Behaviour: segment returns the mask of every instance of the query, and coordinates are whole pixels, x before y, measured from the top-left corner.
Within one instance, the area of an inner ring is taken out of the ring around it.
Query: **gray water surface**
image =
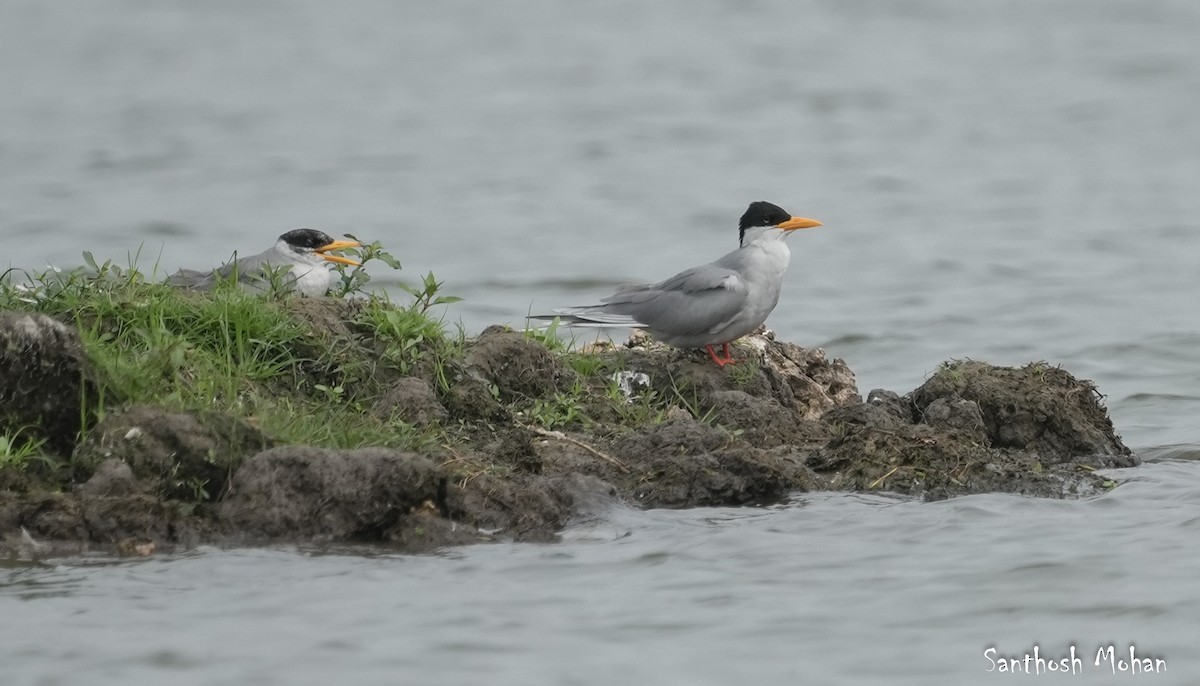
[[[150,684],[386,684],[419,683],[472,684],[749,683],[964,684],[1015,675],[987,672],[986,646],[1021,656],[1038,643],[1042,654],[1062,654],[1075,644],[1085,666],[1069,683],[1114,683],[1112,673],[1093,666],[1097,648],[1111,644],[1164,658],[1168,671],[1134,680],[1172,684],[1196,683],[1195,629],[1200,603],[1193,556],[1185,545],[1200,532],[1200,461],[1152,463],[1132,471],[1133,481],[1102,497],[1076,503],[985,494],[931,504],[896,498],[839,494],[802,495],[781,507],[638,512],[617,508],[567,531],[563,544],[478,546],[427,556],[281,550],[197,551],[179,557],[93,566],[82,560],[3,570],[0,607],[21,626],[4,640],[11,683]]]
[[[1007,654],[1130,644],[1167,659],[1169,673],[1138,680],[1187,685],[1198,680],[1196,552],[1200,395],[1200,5],[1186,0],[942,0],[571,2],[192,2],[0,0],[0,14],[0,267],[76,266],[81,250],[164,273],[263,249],[282,231],[304,225],[381,240],[405,263],[403,273],[373,272],[382,288],[432,270],[464,301],[446,314],[472,332],[494,322],[523,326],[525,313],[593,301],[620,282],[660,278],[734,248],[736,219],[750,200],[767,199],[827,225],[792,237],[793,265],[771,325],[782,339],[823,347],[857,371],[860,389],[912,390],[944,359],[968,357],[1009,365],[1045,358],[1097,383],[1126,442],[1155,461],[1121,476],[1135,481],[1083,503],[984,495],[935,504],[848,495],[802,495],[780,508],[642,513],[610,508],[568,530],[561,545],[485,546],[414,558],[373,551],[214,551],[118,564],[92,558],[0,568],[0,684],[408,683],[819,683],[964,684],[1018,676],[987,674],[986,646]],[[1113,682],[1090,669],[1071,683]]]

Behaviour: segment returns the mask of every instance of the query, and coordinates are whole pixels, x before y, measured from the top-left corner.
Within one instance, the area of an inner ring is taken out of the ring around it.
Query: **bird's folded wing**
[[[256,291],[269,291],[277,288],[282,292],[290,291],[295,287],[296,275],[292,265],[276,265],[264,260],[247,259],[241,261],[228,263],[214,272],[220,280],[234,279],[245,289]]]
[[[649,329],[680,335],[696,335],[720,330],[745,306],[746,290],[743,282],[735,271],[707,265],[682,272],[658,284],[639,287],[629,287],[604,300],[608,311],[631,317]]]
[[[253,290],[266,290],[271,284],[273,279],[279,281],[279,286],[285,290],[291,288],[295,279],[290,273],[290,266],[273,267],[258,255],[242,260],[235,259],[219,267],[207,271],[183,269],[168,277],[167,283],[171,285],[199,290],[212,290],[218,283],[235,280],[243,287]],[[280,272],[277,277],[274,272]]]
[[[181,268],[175,273],[167,277],[166,283],[170,285],[187,288],[198,288],[202,286],[207,282],[211,281],[212,271],[204,271]]]

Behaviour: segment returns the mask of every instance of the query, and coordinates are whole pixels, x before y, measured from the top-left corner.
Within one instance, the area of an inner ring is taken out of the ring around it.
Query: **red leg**
[[[718,366],[722,366],[722,361],[717,355],[715,351],[711,345],[706,345],[705,350],[709,353],[710,357]]]
[[[721,345],[724,358],[718,357],[712,345],[706,345],[705,348],[708,352],[711,358],[718,366],[722,368],[726,365],[735,363],[737,361],[732,358],[728,342]]]

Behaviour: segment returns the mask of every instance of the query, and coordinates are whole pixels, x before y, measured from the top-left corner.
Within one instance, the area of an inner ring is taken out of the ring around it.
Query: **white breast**
[[[294,290],[303,297],[320,297],[325,295],[329,290],[332,273],[323,265],[316,265],[301,264],[292,266],[291,271],[294,278]]]
[[[790,261],[790,251],[782,241],[762,241],[743,250],[742,259],[738,269],[747,290],[746,305],[730,322],[722,334],[732,340],[752,332],[762,325],[777,304],[784,274]]]

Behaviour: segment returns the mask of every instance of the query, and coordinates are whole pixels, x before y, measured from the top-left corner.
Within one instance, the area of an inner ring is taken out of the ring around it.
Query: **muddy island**
[[[386,544],[407,552],[491,540],[551,540],[575,515],[614,501],[644,508],[771,504],[797,492],[823,490],[896,492],[932,500],[988,491],[1056,498],[1089,496],[1116,487],[1115,477],[1096,472],[1140,462],[1117,436],[1095,386],[1043,361],[1011,369],[969,360],[948,360],[920,387],[904,394],[874,389],[863,398],[846,363],[762,332],[734,345],[740,363],[719,369],[700,351],[675,350],[636,337],[623,346],[570,346],[550,331],[518,331],[494,326],[470,338],[432,316],[447,299],[431,275],[410,290],[412,303],[359,293],[347,276],[345,297],[307,298],[243,293],[233,286],[208,293],[182,292],[105,263],[89,273],[0,280],[0,557],[31,556],[95,549],[138,555],[205,544],[250,545],[278,542],[353,542]]]

